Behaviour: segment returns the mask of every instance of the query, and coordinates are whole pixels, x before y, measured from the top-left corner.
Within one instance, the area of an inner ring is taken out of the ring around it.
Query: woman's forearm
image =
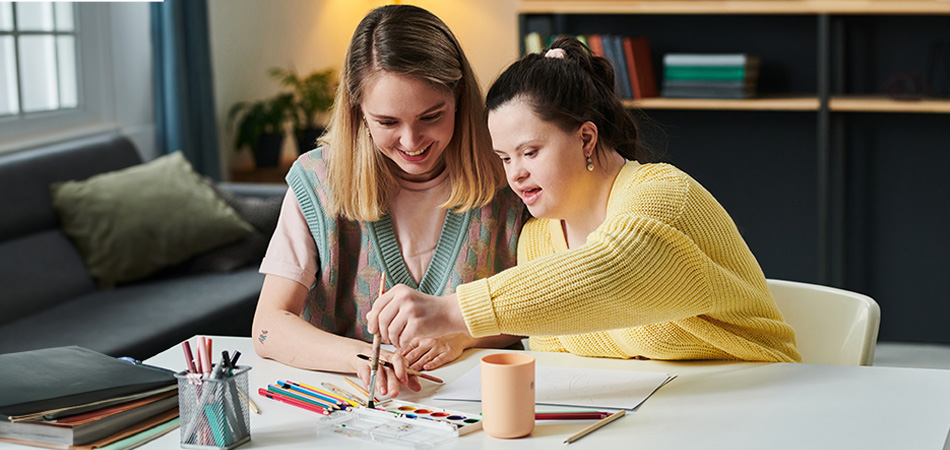
[[[275,360],[299,368],[353,373],[362,362],[355,356],[359,353],[367,353],[371,351],[371,345],[365,342],[332,334],[313,326],[299,316],[305,302],[307,290],[299,283],[279,277],[268,275],[265,280],[261,296],[254,318],[252,329],[252,338],[255,350],[261,357]]]

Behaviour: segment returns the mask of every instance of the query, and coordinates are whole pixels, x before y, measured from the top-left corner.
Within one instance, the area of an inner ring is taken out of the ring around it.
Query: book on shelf
[[[614,73],[615,92],[622,98],[633,98],[632,90],[630,84],[623,48],[621,36],[612,35],[602,35],[602,40],[604,48],[605,56],[611,63]]]
[[[593,55],[601,57],[606,57],[604,44],[603,42],[602,35],[598,34],[591,34],[587,36],[588,45]]]
[[[66,412],[73,414],[98,409],[155,391],[177,389],[177,381],[171,371],[132,364],[80,347],[73,346],[51,348],[0,355],[0,420],[14,421],[35,419],[39,417],[53,418]]]
[[[734,67],[682,66],[665,66],[663,75],[665,80],[711,80],[734,81],[741,81],[758,76],[758,68]]]
[[[539,32],[532,32],[525,35],[524,40],[525,50],[525,54],[539,53],[543,50],[542,37]]]
[[[615,90],[621,98],[636,99],[654,97],[659,95],[648,39],[644,37],[634,37],[606,34],[575,35],[574,37],[589,48],[593,55],[605,58],[610,62],[614,71]],[[546,36],[536,32],[531,32],[524,35],[525,54],[543,52],[544,48],[549,47],[560,35],[552,35]]]
[[[667,53],[664,57],[663,62],[665,66],[705,66],[709,67],[728,66],[759,66],[760,60],[757,56],[743,53],[713,54]]]
[[[679,98],[713,98],[742,99],[755,97],[761,62],[759,56],[742,53],[714,54],[693,54],[671,53],[663,56],[663,76],[661,93],[662,97]]]
[[[632,93],[632,98],[637,99],[657,97],[658,95],[649,43],[647,37],[623,37],[623,46]]]
[[[0,421],[0,437],[42,443],[72,445],[84,445],[110,436],[152,417],[171,410],[178,406],[178,398],[175,392],[170,391],[142,399],[124,403],[81,414],[45,421],[28,421],[12,422]]]
[[[662,92],[662,97],[667,98],[707,98],[712,99],[716,98],[733,99],[743,99],[755,97],[756,91],[754,87],[735,88],[729,87],[725,88],[721,88],[706,86],[682,86],[672,87],[664,85]]]

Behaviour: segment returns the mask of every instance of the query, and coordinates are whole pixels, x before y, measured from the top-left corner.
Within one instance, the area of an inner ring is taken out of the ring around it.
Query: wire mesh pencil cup
[[[182,448],[205,449],[231,449],[250,441],[250,418],[247,393],[249,366],[237,366],[232,374],[219,379],[201,379],[200,374],[190,374],[182,371],[175,375],[178,380],[180,421],[180,442]]]

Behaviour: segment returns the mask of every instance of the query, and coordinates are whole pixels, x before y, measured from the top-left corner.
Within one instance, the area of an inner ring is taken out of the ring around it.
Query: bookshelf
[[[519,39],[531,32],[546,34],[610,34],[648,37],[657,84],[661,83],[662,58],[665,53],[748,53],[762,56],[757,98],[736,100],[667,98],[624,100],[626,107],[639,110],[661,130],[643,133],[647,139],[656,139],[667,160],[685,169],[714,193],[731,214],[770,278],[782,278],[837,286],[869,294],[885,308],[894,305],[889,320],[882,323],[881,338],[950,343],[950,331],[933,316],[943,292],[928,279],[941,279],[950,265],[927,263],[950,251],[950,240],[933,241],[932,234],[950,220],[950,185],[919,187],[920,179],[945,179],[944,168],[950,164],[950,96],[900,100],[886,96],[886,86],[896,75],[919,74],[926,80],[931,74],[930,53],[938,42],[950,43],[950,0],[519,0],[518,7]],[[920,207],[928,211],[918,217]]]

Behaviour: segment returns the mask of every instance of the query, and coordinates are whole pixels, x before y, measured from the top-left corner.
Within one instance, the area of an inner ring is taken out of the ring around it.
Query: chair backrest
[[[805,363],[848,365],[872,365],[880,321],[880,307],[873,299],[865,295],[840,289],[805,283],[770,279],[766,282],[785,320],[795,329],[798,348]]]

